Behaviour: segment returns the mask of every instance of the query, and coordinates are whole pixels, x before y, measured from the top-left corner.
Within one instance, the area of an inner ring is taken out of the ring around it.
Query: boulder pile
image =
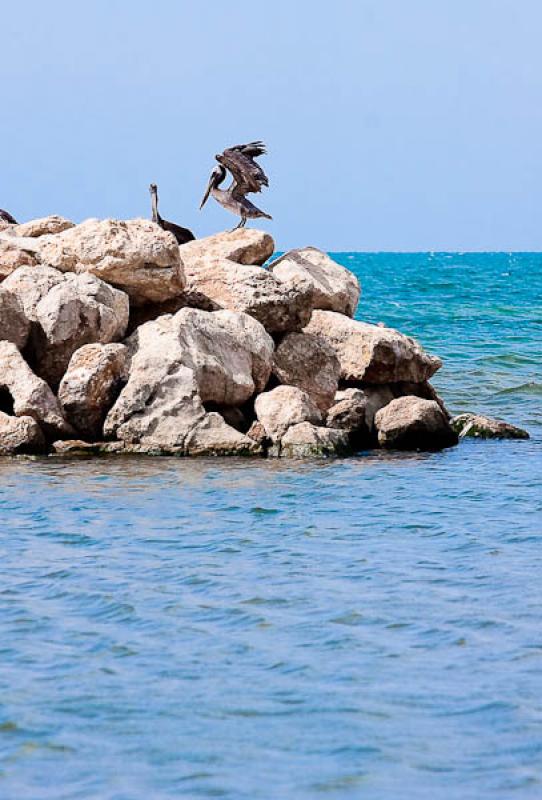
[[[360,294],[360,283],[352,273],[315,248],[293,250],[265,267],[275,248],[269,233],[243,229],[178,246],[173,236],[148,220],[89,220],[79,225],[56,216],[5,227],[0,234],[0,454],[140,453],[154,455],[236,455],[298,457],[346,454],[356,449],[374,447],[435,450],[457,444],[458,435],[443,404],[428,381],[442,364],[411,338],[389,328],[353,320]]]

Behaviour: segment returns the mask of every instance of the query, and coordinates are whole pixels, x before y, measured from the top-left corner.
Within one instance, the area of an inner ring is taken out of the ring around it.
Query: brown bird
[[[159,225],[162,229],[173,233],[179,245],[186,243],[195,239],[194,234],[188,229],[163,219],[158,212],[158,195],[157,184],[151,183],[149,189],[151,195],[152,211],[152,218],[153,222]]]
[[[260,192],[263,185],[268,186],[268,179],[261,167],[254,159],[266,153],[265,145],[260,140],[243,145],[239,145],[228,148],[221,154],[214,156],[220,165],[215,167],[211,174],[208,185],[200,206],[202,209],[210,195],[227,210],[241,217],[237,228],[244,227],[248,219],[262,218],[273,219],[270,215],[258,208],[246,198],[246,194]],[[228,170],[233,177],[231,185],[225,189],[218,188],[225,180]]]

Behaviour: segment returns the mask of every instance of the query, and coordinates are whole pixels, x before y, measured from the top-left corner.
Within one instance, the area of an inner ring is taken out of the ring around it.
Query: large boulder
[[[2,285],[2,289],[9,291],[17,296],[23,308],[26,317],[32,322],[38,322],[36,310],[41,299],[46,296],[51,289],[65,280],[65,276],[60,272],[50,267],[41,265],[33,266],[20,266],[6,278]]]
[[[36,323],[32,329],[33,359],[37,373],[53,386],[57,386],[68,366],[71,357],[75,351],[85,344],[92,343],[106,344],[121,339],[127,328],[129,313],[129,301],[125,293],[113,288],[92,274],[65,275],[64,280],[52,287],[38,303],[35,310]]]
[[[23,358],[17,347],[12,342],[2,341],[0,345],[0,393],[4,399],[11,406],[8,410],[18,417],[25,416],[31,417],[37,421],[44,432],[50,438],[63,438],[74,433],[71,427],[64,419],[57,399],[46,382],[34,374]]]
[[[451,416],[446,407],[443,401],[434,388],[427,380],[421,383],[405,382],[400,382],[390,386],[394,394],[394,397],[413,395],[424,399],[433,400],[438,403],[447,418],[451,420]]]
[[[204,257],[197,260],[185,260],[186,290],[189,298],[193,297],[193,304],[200,308],[209,303],[216,309],[227,309],[246,313],[258,320],[271,333],[299,330],[309,322],[311,311],[310,298],[309,294],[284,285],[268,271],[262,267],[241,265],[226,259],[217,260],[212,258],[207,261]],[[189,246],[184,244],[181,249]]]
[[[10,237],[0,239],[0,283],[18,268],[25,266],[34,266],[37,262],[36,257],[20,247],[16,239]]]
[[[159,357],[160,350],[146,344],[132,358],[129,380],[104,422],[104,433],[107,437],[116,438],[128,444],[142,444],[148,447],[183,453],[186,438],[196,425],[204,419],[206,413],[198,394],[194,371],[182,365],[179,358],[176,362],[168,358],[166,364],[162,364]]]
[[[21,303],[17,295],[7,290],[0,286],[0,340],[5,340],[13,343],[20,349],[24,348],[27,341],[30,330],[30,323],[25,314]]]
[[[529,433],[525,430],[515,426],[502,420],[471,413],[465,413],[454,417],[451,421],[451,426],[458,435],[460,439],[465,438],[492,439],[529,439]]]
[[[298,387],[306,392],[321,411],[325,412],[332,404],[337,390],[340,373],[340,364],[332,347],[324,340],[306,333],[288,333],[282,340],[276,350],[273,365],[273,373],[282,384]]]
[[[290,427],[299,423],[308,422],[316,424],[321,423],[323,415],[307,393],[296,387],[281,385],[272,390],[261,394],[256,398],[255,407],[257,418],[264,428],[268,438],[275,442],[279,441]]]
[[[311,310],[309,292],[287,287],[261,266],[273,253],[274,245],[272,237],[267,233],[252,229],[240,229],[187,243],[180,247],[186,277],[185,304],[205,310],[227,309],[247,313],[259,321],[269,332],[276,333],[301,329],[309,321]]]
[[[194,370],[198,386],[199,395],[204,403],[212,402],[219,405],[238,406],[264,389],[270,377],[273,360],[274,343],[263,327],[249,315],[225,310],[214,312],[207,312],[189,308],[184,308],[171,318],[175,336],[182,353],[182,363]]]
[[[254,229],[245,228],[218,234],[186,243],[180,247],[182,262],[190,266],[196,263],[209,265],[227,260],[240,264],[249,265],[262,265],[270,258],[274,251],[274,240],[268,233]]]
[[[193,309],[184,309],[173,316],[164,316],[143,325],[127,340],[131,361],[128,381],[107,417],[104,429],[107,436],[115,436],[129,443],[141,443],[163,448],[186,450],[190,440],[192,449],[201,446],[189,438],[195,427],[207,417],[203,403],[230,406],[239,406],[265,387],[271,371],[273,350],[273,342],[262,326],[249,316],[228,311],[206,312]],[[212,429],[216,434],[219,421],[212,417]],[[205,436],[207,443],[210,435],[208,431]]]
[[[31,323],[30,344],[30,356],[32,364],[38,374],[54,386],[59,383],[75,350],[87,343],[107,343],[123,338],[127,327],[129,310],[128,296],[92,275],[65,274],[51,267],[39,265],[34,267],[21,267],[13,272],[2,284],[2,290],[16,295],[23,307],[24,314]]]
[[[249,455],[261,453],[261,447],[253,440],[228,425],[217,412],[207,413],[197,393],[197,385],[193,371],[186,367],[179,365],[177,370],[168,374],[161,383],[160,387],[149,393],[149,383],[128,384],[129,395],[121,396],[119,404],[112,409],[104,427],[106,435],[114,434],[127,446],[138,445],[138,452],[179,455]]]
[[[56,215],[51,215],[46,217],[33,220],[19,224],[12,229],[14,235],[18,237],[25,237],[36,238],[45,235],[54,235],[65,231],[76,226],[73,222],[63,217]]]
[[[184,287],[184,276],[178,246],[174,236],[148,220],[140,219],[121,221],[109,219],[103,221],[89,220],[57,235],[39,237],[39,257],[42,262],[63,272],[90,273],[127,293],[132,303],[138,305],[163,302],[180,294]]]
[[[329,311],[316,310],[304,330],[332,347],[341,364],[341,380],[379,384],[406,381],[420,383],[429,379],[440,367],[442,363],[439,358],[427,354],[415,340],[402,334],[396,330],[353,320],[341,314]]]
[[[58,397],[65,417],[80,434],[93,440],[101,437],[103,424],[106,416],[120,392],[121,387],[127,378],[128,362],[127,349],[123,344],[86,344],[72,355],[66,372],[59,386]]]
[[[354,315],[359,299],[361,288],[356,276],[347,269],[331,259],[328,255],[314,247],[308,247],[290,251],[272,263],[268,269],[285,285],[310,294],[312,308],[329,310],[344,314],[350,317]]]
[[[282,439],[278,453],[280,457],[298,458],[339,456],[348,454],[350,450],[348,434],[342,430],[318,427],[307,421],[290,427]]]
[[[45,439],[38,424],[33,418],[28,416],[17,417],[9,416],[0,410],[0,455],[37,454],[44,452],[46,448]]]
[[[393,400],[375,414],[375,423],[378,433],[378,442],[382,447],[403,450],[425,450],[434,451],[457,444],[458,438],[438,403],[413,396],[404,396]]]

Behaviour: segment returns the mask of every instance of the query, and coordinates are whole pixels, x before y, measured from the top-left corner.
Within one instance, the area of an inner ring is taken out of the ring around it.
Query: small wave
[[[508,387],[495,393],[497,397],[499,395],[520,394],[524,394],[535,395],[542,394],[542,384],[537,382],[529,382],[516,386]]]

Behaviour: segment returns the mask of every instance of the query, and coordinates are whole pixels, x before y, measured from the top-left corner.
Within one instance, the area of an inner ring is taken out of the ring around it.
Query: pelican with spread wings
[[[264,172],[254,159],[266,153],[265,145],[260,140],[243,145],[239,145],[228,148],[221,154],[214,156],[219,164],[212,171],[207,188],[200,206],[202,209],[210,195],[227,210],[241,217],[241,221],[234,230],[243,227],[248,219],[261,218],[272,219],[272,217],[255,206],[245,195],[261,191],[262,186],[268,186],[268,179]],[[228,170],[231,174],[233,179],[231,185],[224,189],[219,188],[226,178]]]

